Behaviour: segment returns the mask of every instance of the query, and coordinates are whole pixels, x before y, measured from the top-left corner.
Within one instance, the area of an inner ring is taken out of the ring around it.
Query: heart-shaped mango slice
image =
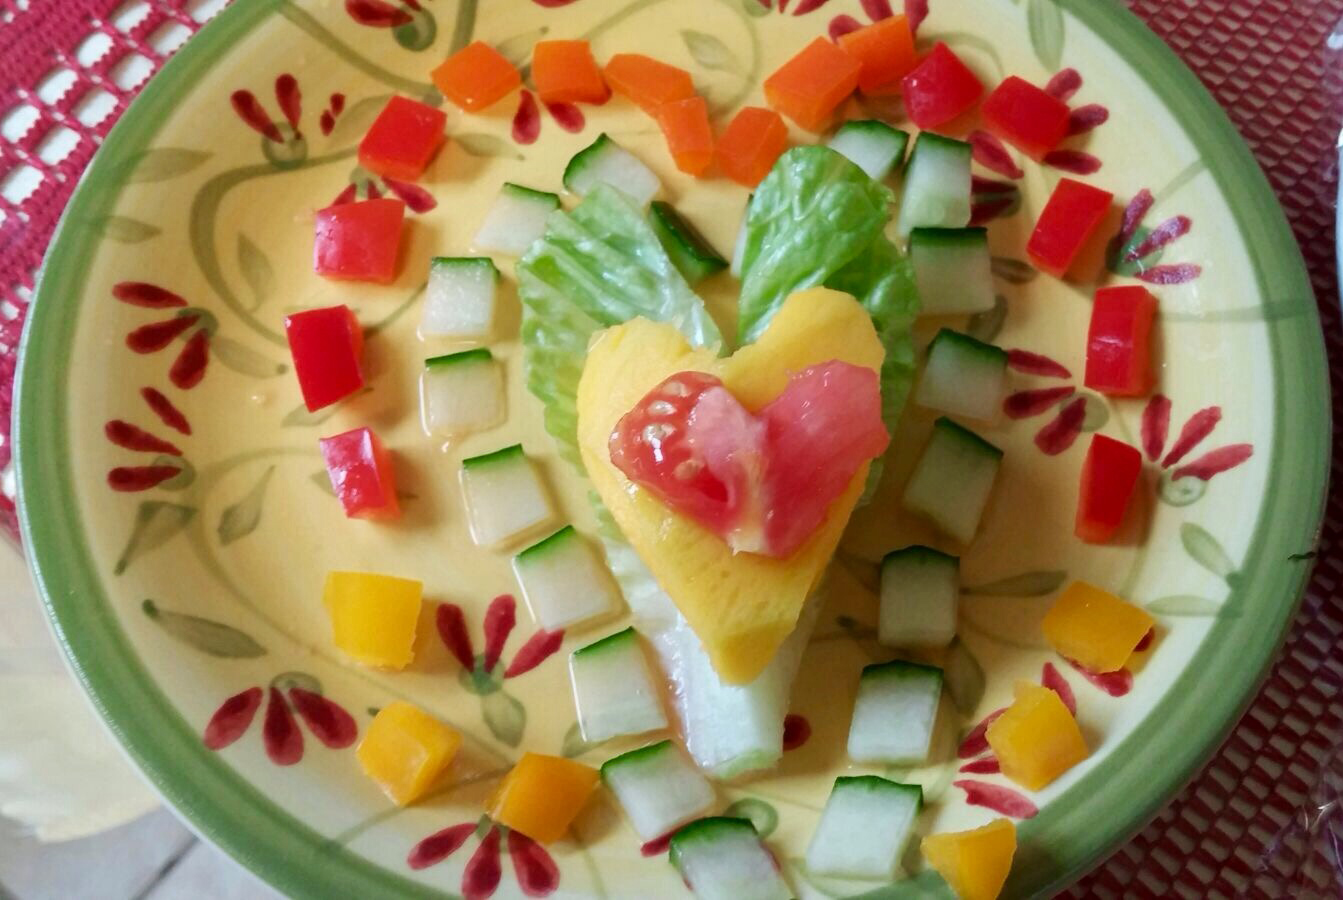
[[[578,438],[583,461],[601,499],[639,555],[699,637],[721,679],[728,684],[746,684],[759,675],[794,628],[804,603],[823,575],[864,487],[869,465],[860,466],[846,491],[830,505],[825,521],[792,556],[781,560],[753,554],[735,554],[720,537],[673,511],[647,491],[630,482],[610,461],[609,439],[620,418],[670,375],[688,370],[715,374],[748,410],[755,413],[787,389],[790,374],[835,359],[879,372],[885,353],[867,312],[849,295],[821,288],[796,293],[782,306],[761,339],[723,360],[707,350],[691,348],[673,326],[637,319],[604,331],[590,348],[578,390]]]

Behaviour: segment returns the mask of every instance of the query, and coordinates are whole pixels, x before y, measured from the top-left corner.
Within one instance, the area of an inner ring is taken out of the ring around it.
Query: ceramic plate
[[[502,180],[558,191],[564,160],[605,130],[650,163],[679,207],[721,249],[731,248],[747,192],[722,179],[690,180],[673,169],[654,125],[625,102],[546,109],[524,90],[479,116],[448,109],[451,139],[419,187],[372,178],[355,163],[355,142],[390,93],[432,96],[426,73],[452,49],[482,38],[522,64],[539,37],[588,36],[598,56],[641,50],[691,70],[721,122],[740,104],[761,102],[760,80],[806,41],[890,13],[885,0],[401,0],[251,0],[234,4],[168,64],[121,121],[80,186],[49,256],[23,350],[16,448],[28,546],[69,660],[115,734],[151,780],[194,826],[279,889],[296,896],[484,896],[499,868],[498,896],[674,896],[684,889],[663,855],[646,855],[609,801],[594,802],[567,839],[546,848],[507,839],[482,813],[482,800],[524,750],[565,754],[596,765],[620,748],[586,746],[577,735],[564,655],[593,635],[568,635],[560,653],[540,643],[524,606],[510,630],[502,596],[516,591],[507,556],[473,547],[456,481],[459,459],[519,441],[540,464],[566,519],[593,533],[586,483],[558,456],[525,389],[512,288],[495,351],[507,370],[508,424],[444,448],[425,439],[417,420],[416,376],[428,348],[415,333],[428,258],[463,251]],[[1289,623],[1311,562],[1328,462],[1327,381],[1314,301],[1298,252],[1266,181],[1224,115],[1176,58],[1119,4],[1080,0],[933,0],[919,39],[948,41],[992,84],[1010,72],[1057,90],[1092,129],[1023,174],[982,145],[975,213],[990,222],[1001,305],[968,326],[1013,352],[1011,410],[988,434],[1007,451],[1004,473],[980,538],[965,558],[961,636],[946,662],[958,672],[932,765],[895,774],[926,787],[925,832],[979,824],[1002,810],[1022,818],[1011,896],[1053,891],[1099,860],[1155,813],[1220,741],[1252,694]],[[859,667],[883,655],[873,640],[875,562],[890,548],[935,537],[891,510],[933,417],[911,406],[879,497],[853,519],[793,701],[789,751],[777,773],[722,788],[723,803],[758,822],[800,896],[845,896],[873,888],[810,877],[800,859],[834,776],[852,770],[842,749]],[[1144,281],[1161,297],[1160,399],[1111,402],[1080,385],[1090,290],[1035,276],[1022,262],[1025,237],[1054,182],[1071,171],[1114,192],[1128,214],[1105,262],[1111,280]],[[1015,680],[1042,678],[1074,695],[1092,756],[1043,792],[1020,793],[959,741],[983,716],[1007,703]],[[429,599],[412,670],[397,675],[357,669],[338,657],[320,601],[323,575],[340,567],[420,577]],[[359,770],[350,740],[392,698],[408,698],[458,726],[467,738],[450,785],[417,806],[394,810]],[[1037,624],[1061,585],[1075,578],[1101,583],[1153,611],[1160,627],[1127,674],[1091,679],[1046,650]],[[387,288],[328,283],[311,273],[312,213],[336,197],[402,195],[412,210],[400,278]],[[369,331],[370,390],[313,416],[302,408],[280,325],[286,312],[339,303],[352,305]],[[1072,516],[1086,433],[1101,431],[1142,445],[1148,461],[1133,525],[1114,546],[1086,547],[1072,538]],[[391,526],[344,519],[324,480],[317,437],[373,425],[394,450],[405,517]],[[439,604],[459,607],[475,654],[450,652],[433,625]],[[705,290],[712,309],[727,318],[737,285],[724,275]],[[321,692],[321,707],[297,716],[283,698],[293,685]],[[940,890],[930,874],[881,895]]]

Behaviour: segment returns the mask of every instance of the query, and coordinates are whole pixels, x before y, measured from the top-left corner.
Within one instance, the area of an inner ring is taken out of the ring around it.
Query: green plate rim
[[[1209,631],[1203,655],[1224,644],[1235,647],[1186,670],[1131,735],[1082,779],[1021,828],[1022,845],[1008,890],[1015,895],[1048,894],[1074,879],[1144,825],[1211,755],[1254,697],[1301,601],[1311,564],[1284,564],[1290,555],[1313,550],[1323,520],[1330,455],[1329,381],[1316,303],[1297,244],[1267,180],[1229,119],[1190,70],[1132,13],[1115,2],[1057,0],[1058,5],[1104,38],[1176,115],[1226,199],[1249,248],[1260,292],[1275,308],[1266,324],[1274,362],[1274,439],[1265,498],[1240,578],[1227,602],[1248,610],[1252,598],[1282,598],[1276,609],[1263,599],[1254,614],[1219,618]],[[21,347],[15,398],[15,457],[24,537],[44,604],[68,663],[110,729],[150,781],[194,828],[275,887],[293,897],[362,896],[450,896],[339,848],[275,804],[202,743],[197,731],[183,719],[144,669],[116,619],[94,568],[77,508],[66,421],[72,367],[65,352],[77,320],[58,298],[80,295],[80,280],[96,241],[90,229],[76,227],[113,207],[121,189],[112,178],[119,163],[148,145],[177,99],[226,51],[277,10],[274,1],[231,4],[174,56],[133,102],[94,159],[64,215],[44,264]],[[1107,811],[1102,825],[1090,820],[1097,804]],[[84,265],[48,265],[76,258]],[[1049,857],[1048,844],[1065,852]]]

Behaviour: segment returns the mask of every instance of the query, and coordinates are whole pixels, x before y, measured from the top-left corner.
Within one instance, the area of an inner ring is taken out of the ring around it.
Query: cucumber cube
[[[454,258],[438,257],[431,262],[426,298],[419,333],[422,338],[440,338],[474,339],[489,337],[494,321],[497,288],[501,275],[490,258]]]
[[[647,205],[661,189],[661,183],[656,174],[634,155],[603,133],[589,146],[580,151],[568,163],[563,176],[565,189],[579,196],[587,195],[597,184],[605,183],[619,190],[641,206]]]
[[[609,571],[596,557],[593,550],[571,525],[566,527],[514,557],[513,569],[531,614],[538,625],[548,630],[565,629],[616,613],[620,604],[620,595]]]
[[[729,264],[707,241],[694,226],[680,215],[671,205],[663,201],[656,201],[651,204],[650,222],[655,233],[673,264],[692,287],[701,281],[723,270]]]
[[[658,686],[655,682],[637,631],[631,627],[574,651],[570,659],[570,670],[581,733],[585,741],[598,743],[620,736],[640,734],[666,728],[668,724],[662,705]]]
[[[985,228],[932,228],[920,227],[913,230],[910,236],[909,253],[920,298],[922,315],[950,315],[979,313],[992,309],[996,302],[987,232]]]
[[[922,407],[981,421],[993,421],[999,414],[1006,389],[1008,354],[1002,349],[949,329],[941,329],[929,347],[927,361],[915,400]]]
[[[878,641],[885,646],[901,648],[940,648],[949,646],[955,637],[960,589],[959,578],[959,559],[927,547],[913,546],[889,553],[882,562]]]
[[[878,120],[853,120],[843,123],[829,142],[829,146],[849,159],[861,168],[874,180],[883,180],[903,162],[909,138],[907,133]]]
[[[697,820],[682,828],[671,840],[669,858],[698,900],[789,900],[795,895],[780,874],[774,858],[759,838],[752,824],[744,819],[716,817]]]
[[[897,783],[877,776],[841,777],[836,780],[806,854],[807,870],[814,874],[834,877],[891,881],[900,873],[900,862],[913,832],[922,804],[922,787]]]
[[[897,660],[886,664],[868,666],[863,670],[847,745],[848,754],[854,762],[899,765],[921,765],[927,761],[943,680],[942,669]]]
[[[502,370],[488,349],[479,348],[426,360],[420,383],[422,424],[427,435],[450,435],[487,429],[502,422],[505,415],[504,380]]]
[[[903,505],[906,510],[927,517],[943,532],[964,544],[972,543],[990,497],[1003,456],[1002,451],[971,431],[944,417],[935,422],[932,436],[917,464],[904,492]]]
[[[601,777],[618,801],[639,838],[645,842],[656,840],[711,810],[716,803],[716,794],[712,785],[677,745],[668,740],[625,753],[610,760],[601,767]]]
[[[544,192],[505,182],[502,187],[499,196],[491,207],[476,234],[473,243],[477,250],[521,257],[536,240],[543,236],[547,217],[561,206],[559,198],[555,193]]]
[[[477,546],[492,547],[507,543],[541,529],[553,519],[554,513],[549,497],[534,467],[519,444],[492,453],[467,459],[462,462],[461,479],[471,533]]]
[[[898,236],[907,238],[915,227],[960,228],[968,225],[971,218],[971,170],[972,152],[969,144],[925,131],[919,134],[907,168],[897,227]]]

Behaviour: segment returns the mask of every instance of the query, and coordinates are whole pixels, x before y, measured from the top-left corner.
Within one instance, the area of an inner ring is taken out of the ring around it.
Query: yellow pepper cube
[[[339,649],[361,664],[401,670],[413,660],[416,631],[422,604],[422,582],[384,575],[347,572],[332,572],[327,575],[323,599],[332,623],[334,642]]]
[[[1039,790],[1088,756],[1089,752],[1077,722],[1057,693],[1041,686],[1023,682],[1017,685],[1015,702],[989,726],[986,737],[999,761],[1003,774],[1030,790]]]
[[[1122,669],[1137,646],[1156,623],[1146,611],[1086,582],[1075,582],[1060,595],[1042,622],[1043,632],[1049,643],[1062,655],[1095,672],[1108,673]]]
[[[449,767],[460,747],[463,738],[458,732],[412,704],[396,701],[381,709],[369,726],[355,753],[366,775],[376,782],[392,801],[399,806],[406,806],[425,794]]]
[[[931,835],[921,841],[921,850],[927,862],[943,876],[961,900],[996,900],[1010,871],[1017,844],[1015,824],[1006,819],[998,819],[980,828],[962,832]]]
[[[488,812],[495,822],[513,829],[543,844],[552,842],[562,837],[576,818],[596,786],[600,777],[598,770],[568,759],[527,752],[504,779],[488,804]]]

